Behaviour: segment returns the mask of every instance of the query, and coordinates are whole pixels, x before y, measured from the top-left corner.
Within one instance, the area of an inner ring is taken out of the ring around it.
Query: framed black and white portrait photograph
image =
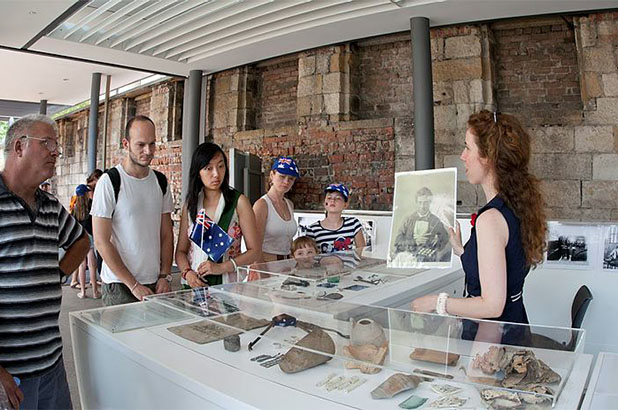
[[[399,173],[395,174],[395,185],[392,224],[387,263],[389,267],[410,268],[446,268],[452,265],[452,250],[449,240],[448,228],[453,227],[455,223],[456,211],[456,168],[440,169]]]

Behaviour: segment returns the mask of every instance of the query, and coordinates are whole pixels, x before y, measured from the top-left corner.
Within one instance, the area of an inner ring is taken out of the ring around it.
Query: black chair
[[[582,285],[578,290],[573,300],[571,308],[571,328],[576,329],[581,328],[581,325],[588,307],[593,298],[593,297],[589,289],[586,285]],[[577,333],[573,331],[569,341],[560,343],[554,339],[544,335],[531,333],[529,342],[531,347],[544,348],[559,350],[573,351],[577,340]]]
[[[582,285],[579,289],[574,298],[571,309],[571,314],[572,320],[571,327],[575,329],[580,329],[586,312],[591,301],[592,301],[593,297],[589,289],[586,285]],[[572,351],[574,349],[576,341],[576,333],[573,331],[570,341],[565,345],[568,351]]]
[[[584,318],[584,316],[591,301],[592,301],[593,297],[589,289],[586,285],[582,285],[579,289],[574,298],[572,305],[571,312],[572,322],[571,327],[578,329],[580,328]]]

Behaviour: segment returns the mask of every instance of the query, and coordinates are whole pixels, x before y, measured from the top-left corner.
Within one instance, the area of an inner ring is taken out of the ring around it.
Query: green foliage
[[[4,140],[5,137],[9,127],[9,125],[7,121],[0,121],[0,144],[3,144]]]
[[[52,115],[51,118],[55,120],[62,117],[66,115],[80,110],[86,107],[89,107],[90,103],[90,100],[86,100],[78,104],[67,108]]]

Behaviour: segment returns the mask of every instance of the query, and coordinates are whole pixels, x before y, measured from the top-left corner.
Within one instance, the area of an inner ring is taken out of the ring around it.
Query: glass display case
[[[143,303],[72,313],[82,320],[113,334],[129,344],[133,333],[139,333],[143,340],[183,352],[189,357],[206,358],[239,374],[249,375],[262,382],[285,388],[292,397],[300,392],[336,407],[391,409],[400,408],[536,408],[553,406],[559,401],[571,376],[584,342],[584,330],[531,326],[417,313],[404,310],[359,304],[312,295],[305,298],[286,298],[283,291],[262,285],[258,280],[209,288],[201,288],[148,297]],[[213,374],[205,368],[200,382],[208,383]],[[272,278],[284,279],[272,271]],[[341,277],[354,276],[358,272],[351,272]]]
[[[238,272],[239,282],[250,283],[256,286],[266,287],[286,298],[295,298],[299,299],[315,297],[341,299],[361,295],[367,291],[375,290],[425,271],[425,269],[405,269],[387,268],[385,260],[372,257],[370,252],[365,252],[362,258],[354,251],[332,253],[309,258],[290,259],[270,262],[260,263],[239,267]]]

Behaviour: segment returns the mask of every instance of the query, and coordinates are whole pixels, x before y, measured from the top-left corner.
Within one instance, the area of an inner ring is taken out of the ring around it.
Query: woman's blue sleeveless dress
[[[500,197],[496,196],[478,211],[477,217],[489,209],[497,209],[503,216],[507,223],[509,231],[509,238],[505,249],[507,276],[506,302],[501,316],[490,320],[528,324],[528,319],[523,302],[523,288],[525,278],[530,268],[526,263],[525,255],[521,237],[519,219]],[[476,297],[481,295],[481,287],[478,264],[478,247],[475,227],[473,227],[470,238],[464,247],[464,252],[461,256],[462,265],[465,273],[466,289],[467,297]],[[504,325],[503,330],[502,343],[521,345],[524,341],[525,335],[529,333],[525,327]],[[464,326],[463,339],[472,340],[476,337],[477,322],[465,321]]]

